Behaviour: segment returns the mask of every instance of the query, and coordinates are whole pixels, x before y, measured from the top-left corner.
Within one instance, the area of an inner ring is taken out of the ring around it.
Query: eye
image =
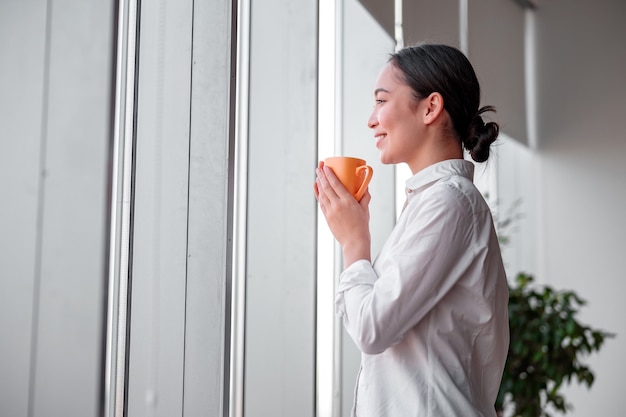
[[[386,100],[380,99],[375,99],[375,105],[382,104],[385,102],[386,102]]]

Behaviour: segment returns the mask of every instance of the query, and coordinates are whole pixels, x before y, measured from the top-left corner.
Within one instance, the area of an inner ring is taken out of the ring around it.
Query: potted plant
[[[594,375],[590,367],[582,362],[583,357],[600,349],[607,338],[615,335],[580,324],[577,316],[579,309],[587,303],[573,291],[558,291],[547,285],[541,286],[533,285],[533,276],[519,272],[509,291],[510,346],[502,381],[496,404],[496,408],[501,416],[505,407],[516,417],[547,417],[551,415],[548,410],[553,409],[565,414],[572,407],[567,402],[560,390],[565,382],[570,383],[573,379],[590,387],[594,381]]]
[[[509,306],[510,346],[495,407],[500,417],[506,408],[506,415],[514,417],[550,417],[552,409],[564,414],[572,408],[560,391],[564,383],[578,382],[591,387],[594,381],[594,373],[583,361],[583,357],[600,350],[607,338],[614,337],[613,334],[584,325],[579,321],[577,313],[587,302],[573,291],[557,290],[547,285],[536,285],[532,275],[519,272],[513,282],[509,282]],[[522,217],[518,211],[522,200],[515,200],[502,218],[493,210],[496,229],[501,246],[507,245],[510,241],[508,234],[512,232],[516,221]],[[489,196],[485,193],[485,197],[489,202]]]

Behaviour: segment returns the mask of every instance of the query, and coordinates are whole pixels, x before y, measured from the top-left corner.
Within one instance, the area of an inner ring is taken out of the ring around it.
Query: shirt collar
[[[406,185],[405,192],[408,197],[426,186],[442,178],[452,176],[460,176],[468,178],[471,181],[473,181],[474,169],[474,164],[469,161],[461,159],[451,159],[436,163],[425,168],[415,174],[406,181]]]

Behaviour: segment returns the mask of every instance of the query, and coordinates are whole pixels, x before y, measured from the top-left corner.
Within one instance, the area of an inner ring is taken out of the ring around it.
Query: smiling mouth
[[[380,135],[376,135],[375,137],[376,145],[378,146],[379,143],[387,137],[387,135],[386,134],[382,134]]]

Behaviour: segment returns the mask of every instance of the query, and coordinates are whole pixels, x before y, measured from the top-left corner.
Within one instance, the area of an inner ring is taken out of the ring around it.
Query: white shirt
[[[373,265],[369,261],[359,260],[345,269],[341,275],[336,298],[336,311],[343,319],[344,326],[363,354],[355,393],[354,415],[360,417],[454,417],[495,416],[495,403],[508,349],[508,286],[490,211],[482,196],[472,183],[474,164],[464,160],[447,160],[428,167],[417,173],[406,182],[407,203],[396,225]]]

